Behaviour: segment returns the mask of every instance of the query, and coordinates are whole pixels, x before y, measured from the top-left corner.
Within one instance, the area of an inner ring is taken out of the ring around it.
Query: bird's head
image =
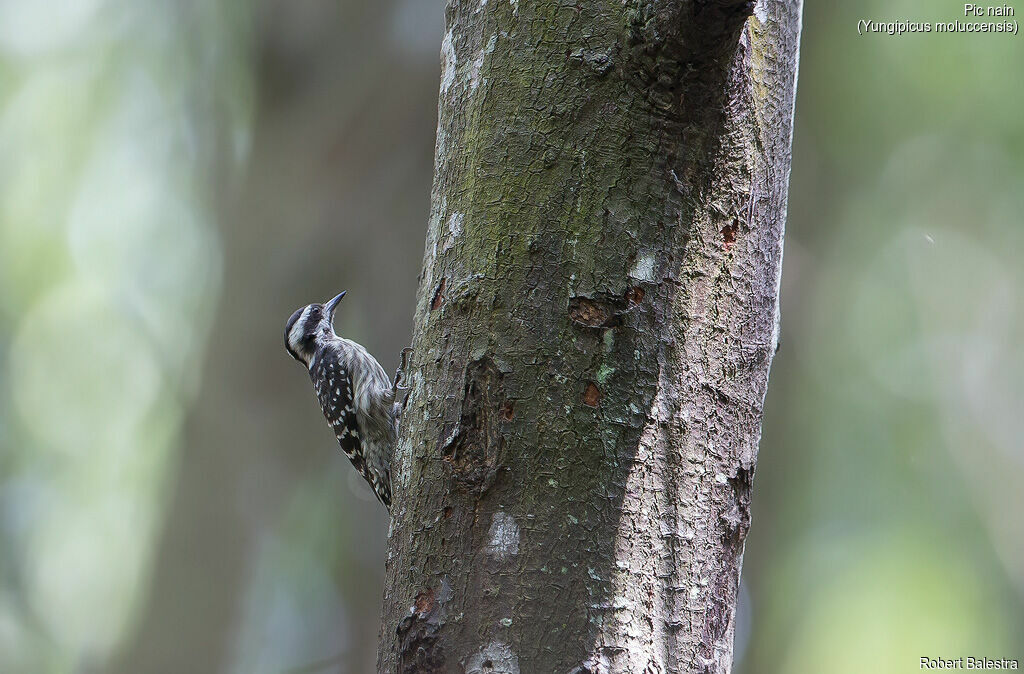
[[[292,357],[307,366],[315,353],[318,339],[322,339],[334,335],[333,322],[334,309],[347,292],[343,291],[325,304],[311,304],[296,310],[287,321],[284,334],[286,349]]]

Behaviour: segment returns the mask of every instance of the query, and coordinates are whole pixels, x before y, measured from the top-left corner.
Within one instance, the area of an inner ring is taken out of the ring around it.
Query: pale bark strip
[[[450,3],[444,42],[433,204],[417,309],[412,384],[394,469],[394,499],[379,666],[380,672],[729,672],[735,605],[768,370],[777,340],[778,295],[800,16],[799,1],[595,0],[585,3],[488,0]]]

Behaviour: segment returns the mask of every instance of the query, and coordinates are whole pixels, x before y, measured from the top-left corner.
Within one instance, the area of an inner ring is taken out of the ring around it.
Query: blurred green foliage
[[[199,382],[193,363],[200,357],[219,292],[222,258],[209,197],[214,174],[239,163],[245,147],[224,147],[224,138],[243,144],[249,133],[251,65],[237,26],[241,14],[227,2],[180,11],[164,2],[0,3],[0,181],[4,186],[0,212],[0,310],[2,462],[0,466],[0,671],[73,671],[103,662],[131,630],[154,553],[183,420]]]
[[[377,635],[386,520],[332,443],[301,372],[282,352],[279,332],[292,308],[349,289],[338,324],[394,367],[409,331],[429,197],[443,5],[439,0],[163,3],[92,0],[54,4],[0,0],[0,482],[0,672],[173,671],[279,672],[317,661],[331,662],[324,671],[371,672]],[[1024,227],[1024,127],[1021,123],[1023,41],[1008,35],[856,35],[857,20],[954,20],[962,5],[905,0],[898,2],[811,3],[806,7],[783,288],[783,341],[773,369],[744,572],[737,669],[742,672],[900,672],[916,670],[921,656],[1021,657],[1024,631],[1024,350]]]
[[[861,35],[855,30],[858,19],[948,21],[962,18],[962,3],[895,2],[807,3],[805,15],[782,294],[782,345],[773,365],[744,570],[752,622],[739,672],[904,672],[919,669],[920,657],[1024,657],[1024,489],[1024,385],[1024,311],[1024,269],[1018,260],[1024,247],[1024,154],[1024,126],[1018,113],[1024,85],[1014,72],[1024,56],[1024,41],[1008,35]]]

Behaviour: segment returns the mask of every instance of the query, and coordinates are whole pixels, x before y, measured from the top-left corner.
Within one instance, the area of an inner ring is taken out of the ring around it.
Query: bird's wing
[[[353,385],[345,369],[340,366],[335,358],[319,358],[310,374],[313,381],[315,390],[323,412],[343,451],[359,472],[365,474],[362,457],[361,444],[358,421],[353,402]]]

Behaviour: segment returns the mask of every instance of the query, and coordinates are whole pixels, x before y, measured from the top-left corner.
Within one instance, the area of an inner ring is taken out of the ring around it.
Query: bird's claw
[[[400,405],[403,407],[409,395],[410,387],[404,386],[405,374],[408,364],[409,356],[413,351],[412,347],[407,347],[402,350],[400,364],[397,370],[393,384],[393,392],[397,401],[401,397]]]

